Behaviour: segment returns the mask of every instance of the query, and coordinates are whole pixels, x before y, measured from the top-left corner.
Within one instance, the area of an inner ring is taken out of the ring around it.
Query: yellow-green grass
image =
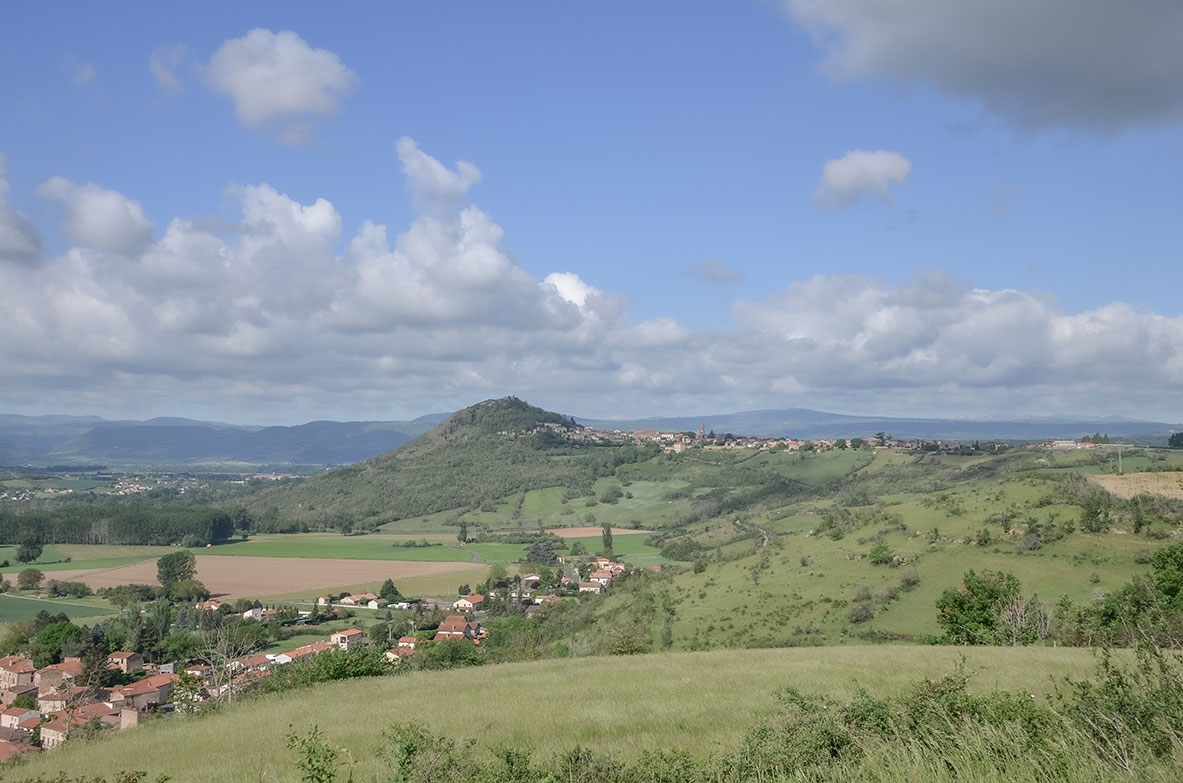
[[[735,750],[743,733],[759,720],[777,712],[776,690],[787,687],[847,700],[861,688],[877,695],[900,694],[919,680],[952,672],[963,655],[972,690],[980,692],[996,688],[1033,694],[1044,701],[1058,679],[1090,675],[1095,659],[1088,650],[1039,648],[926,648],[885,646],[876,648],[755,650],[556,660],[336,683],[240,703],[211,718],[161,720],[94,742],[76,742],[32,760],[19,769],[18,775],[112,776],[119,770],[144,769],[152,779],[163,773],[176,783],[227,781],[287,781],[298,777],[285,736],[318,726],[330,745],[348,748],[356,764],[353,780],[380,780],[375,752],[382,743],[381,732],[392,724],[415,721],[447,736],[475,738],[482,754],[504,744],[528,748],[543,759],[580,745],[630,761],[656,748],[681,748],[697,755]]]
[[[460,584],[468,584],[475,589],[479,585],[483,585],[488,576],[490,570],[486,565],[460,571],[403,578],[395,581],[396,586],[402,595],[409,597],[422,597],[455,600]],[[274,603],[288,601],[310,601],[315,598],[314,591],[296,592],[259,596],[258,600],[265,603]],[[336,594],[346,590],[351,593],[376,592],[382,584],[375,581],[340,586],[333,589]]]
[[[466,562],[471,560],[471,555],[457,545],[455,540],[441,546],[407,547],[398,545],[418,537],[403,535],[373,534],[354,536],[326,533],[305,533],[301,534],[270,534],[254,536],[245,541],[233,541],[204,550],[208,554],[260,557],[387,560],[433,562]]]
[[[802,452],[784,452],[762,453],[752,458],[750,462],[751,466],[768,466],[784,476],[809,484],[824,483],[867,467],[876,456],[873,452],[866,450],[834,450],[814,453]]]

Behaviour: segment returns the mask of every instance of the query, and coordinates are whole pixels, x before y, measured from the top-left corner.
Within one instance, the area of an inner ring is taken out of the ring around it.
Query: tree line
[[[42,507],[24,508],[10,506],[0,509],[0,545],[49,544],[180,545],[195,547],[223,543],[236,535],[244,535],[253,529],[254,520],[246,510],[169,503],[151,499],[121,499],[61,502]]]

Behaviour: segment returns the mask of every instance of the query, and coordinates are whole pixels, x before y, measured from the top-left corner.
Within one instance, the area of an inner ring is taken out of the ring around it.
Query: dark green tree
[[[548,541],[538,541],[528,547],[526,554],[526,558],[527,562],[545,565],[557,562],[557,557]]]
[[[41,555],[43,551],[42,545],[34,539],[26,538],[20,545],[16,556],[18,561],[26,564],[36,561]]]
[[[459,542],[464,543],[468,542],[468,526],[466,520],[461,519],[460,522],[458,535],[457,537]]]
[[[210,592],[200,580],[194,579],[184,579],[173,584],[169,587],[167,593],[170,599],[180,602],[193,603],[206,600],[210,597]]]
[[[1165,603],[1174,607],[1183,607],[1183,543],[1177,543],[1157,551],[1151,556],[1150,561],[1153,571],[1153,578],[1155,583],[1162,595]]]
[[[946,590],[936,603],[939,612],[938,623],[945,629],[945,640],[952,644],[983,645],[1000,643],[1002,636],[1002,615],[1014,601],[1021,598],[1021,583],[1012,573],[985,571],[979,574],[971,570],[964,574],[962,585],[955,589]]]
[[[167,592],[172,586],[182,581],[194,579],[196,572],[195,556],[189,550],[182,550],[159,558],[157,562],[157,579]]]
[[[611,557],[613,553],[613,536],[610,524],[604,523],[602,526],[602,532],[601,537],[603,554],[607,557]]]
[[[1177,432],[1172,434],[1171,434],[1168,440],[1168,447],[1174,449],[1183,449],[1183,432]]]
[[[382,584],[378,592],[379,596],[390,602],[402,601],[402,596],[391,579],[387,578]]]

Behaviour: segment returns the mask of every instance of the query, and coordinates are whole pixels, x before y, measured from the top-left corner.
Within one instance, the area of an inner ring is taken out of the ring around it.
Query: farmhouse
[[[483,607],[484,596],[480,594],[473,594],[461,598],[452,604],[452,608],[458,611],[467,612],[478,611]]]
[[[485,636],[484,629],[476,621],[469,621],[460,615],[450,615],[438,626],[434,641],[469,638],[477,641]]]
[[[358,629],[352,628],[335,633],[330,636],[330,643],[343,650],[348,650],[350,646],[361,641],[364,633]]]

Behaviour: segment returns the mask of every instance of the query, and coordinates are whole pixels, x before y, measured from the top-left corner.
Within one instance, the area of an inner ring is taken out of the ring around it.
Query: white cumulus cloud
[[[37,260],[41,251],[41,241],[40,236],[31,220],[23,213],[14,209],[9,196],[8,167],[7,158],[0,153],[0,265],[6,262],[26,264]]]
[[[396,150],[412,196],[414,205],[420,212],[445,213],[455,210],[463,201],[469,189],[481,181],[481,173],[477,167],[466,161],[457,161],[455,170],[450,169],[433,157],[421,151],[412,139],[403,136],[396,143]]]
[[[886,415],[954,415],[980,411],[1089,411],[1140,416],[1178,409],[1176,389],[1183,383],[1183,317],[1158,315],[1117,302],[1083,312],[1065,312],[1049,295],[1029,291],[984,289],[941,272],[923,272],[898,283],[852,275],[821,275],[792,282],[760,300],[737,300],[728,328],[696,329],[676,319],[677,309],[639,321],[628,317],[624,297],[568,270],[537,278],[519,266],[494,218],[471,203],[444,210],[438,202],[395,230],[369,219],[352,236],[343,233],[344,218],[328,199],[297,200],[264,183],[229,188],[241,214],[217,223],[175,216],[156,240],[140,206],[114,191],[55,178],[41,189],[66,204],[66,232],[78,245],[35,263],[0,263],[0,407],[37,406],[73,411],[182,413],[220,419],[297,421],[303,418],[392,417],[392,413],[442,410],[509,393],[576,415],[643,414],[798,406]],[[465,177],[415,148],[415,175],[453,196],[466,190]],[[0,242],[10,236],[15,214],[0,189]],[[26,251],[39,243],[23,232]]]
[[[103,188],[93,183],[77,184],[60,177],[54,177],[42,184],[36,192],[42,197],[56,199],[64,206],[66,213],[63,229],[71,240],[90,247],[124,253],[130,253],[143,248],[151,239],[155,225],[145,215],[141,205],[116,191]]]
[[[249,127],[261,129],[277,122],[280,139],[295,140],[305,135],[307,117],[329,115],[339,110],[342,100],[355,88],[358,81],[356,74],[344,65],[336,54],[328,50],[311,48],[299,35],[289,30],[276,32],[257,27],[240,38],[228,40],[214,53],[204,71],[207,82],[215,91],[230,97],[240,120]]]
[[[891,203],[891,186],[905,184],[911,172],[911,162],[898,152],[881,150],[877,151],[853,150],[842,157],[828,161],[824,166],[820,182],[813,196],[815,203],[825,208],[840,208],[852,205],[868,194],[886,203]]]

